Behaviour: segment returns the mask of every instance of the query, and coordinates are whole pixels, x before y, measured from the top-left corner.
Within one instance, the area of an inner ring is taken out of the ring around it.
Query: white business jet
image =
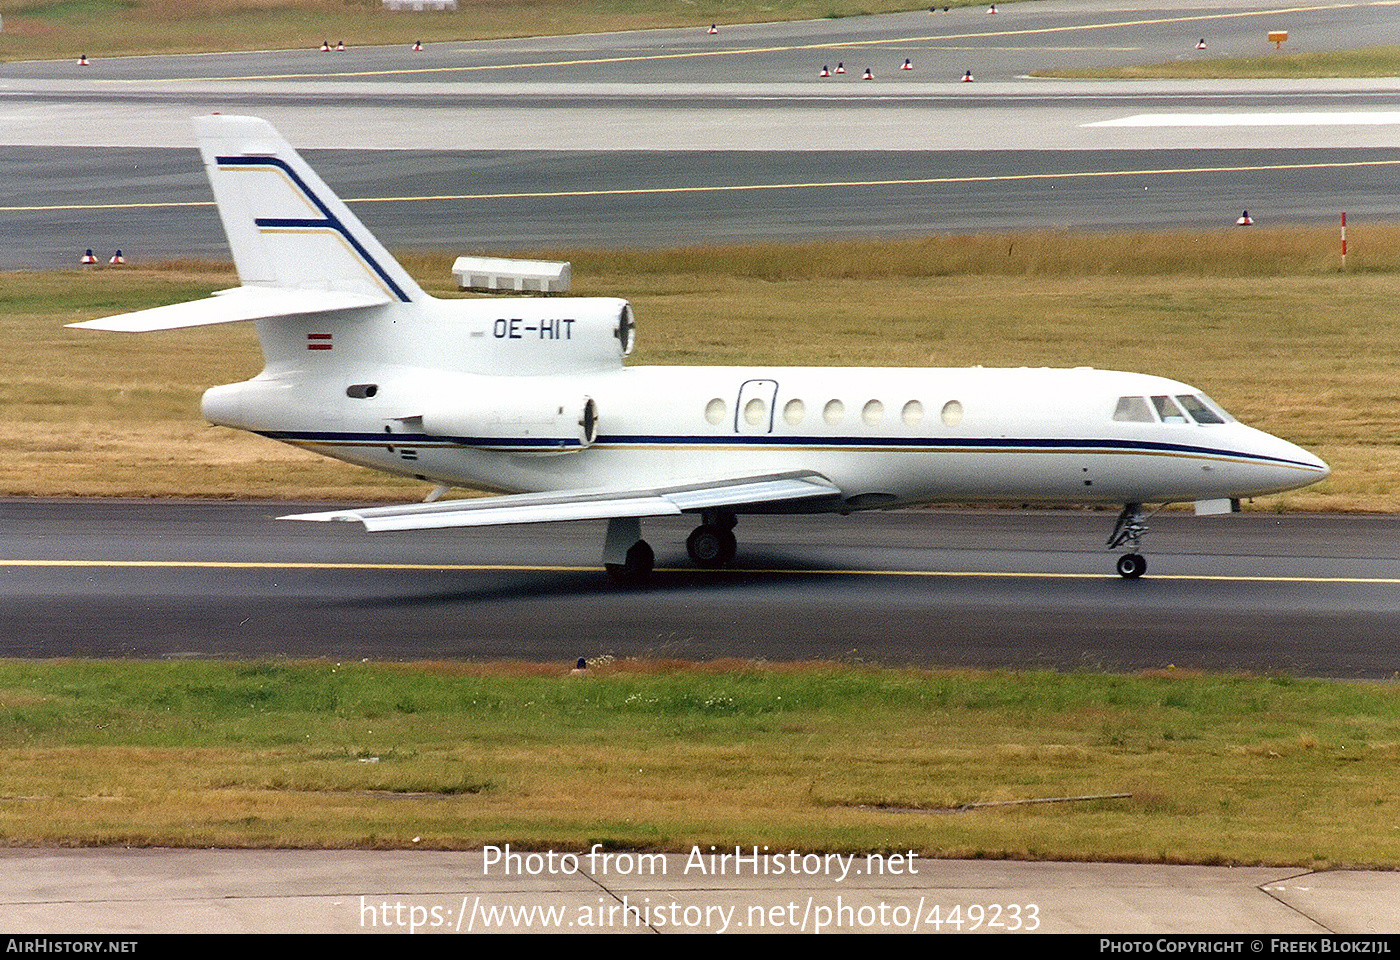
[[[146,331],[255,320],[267,366],[250,381],[211,388],[202,399],[206,419],[365,466],[416,477],[437,486],[423,503],[295,515],[286,519],[359,521],[371,532],[606,518],[604,564],[618,579],[636,581],[650,574],[654,553],[641,536],[640,518],[687,513],[700,516],[686,547],[699,566],[723,566],[735,556],[735,517],[745,513],[846,512],[942,502],[1125,504],[1108,544],[1129,549],[1116,563],[1122,577],[1142,576],[1146,505],[1191,502],[1202,515],[1238,511],[1240,499],[1302,487],[1328,476],[1328,465],[1298,446],[1237,422],[1197,388],[1162,377],[1088,369],[936,369],[624,366],[634,342],[634,313],[626,300],[601,298],[435,299],[424,292],[274,129],[256,117],[213,116],[196,119],[195,130],[242,285],[207,298],[73,325],[91,330]],[[503,496],[439,501],[452,486],[494,491]]]

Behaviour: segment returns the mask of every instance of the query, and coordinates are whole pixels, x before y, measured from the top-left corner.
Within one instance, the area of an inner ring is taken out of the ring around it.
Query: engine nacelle
[[[518,376],[543,375],[617,368],[631,352],[635,341],[635,317],[631,305],[625,300],[609,298],[534,298],[526,300],[501,300],[492,303],[493,309],[482,333],[472,335],[489,346],[479,371]]]
[[[547,386],[511,377],[490,377],[477,380],[471,396],[464,396],[425,411],[421,417],[424,433],[478,448],[519,453],[550,454],[576,452],[591,446],[598,436],[598,408],[593,398],[581,394],[550,391]]]

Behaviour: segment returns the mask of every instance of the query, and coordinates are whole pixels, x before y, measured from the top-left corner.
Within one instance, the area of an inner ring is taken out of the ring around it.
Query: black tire
[[[1118,559],[1116,567],[1120,576],[1126,579],[1138,579],[1145,573],[1147,564],[1143,556],[1136,554],[1125,554]]]
[[[650,578],[654,563],[654,552],[646,541],[639,540],[629,548],[623,564],[605,564],[605,568],[610,576],[617,582],[630,585],[644,584]]]
[[[692,561],[702,568],[719,568],[732,560],[738,544],[732,532],[718,526],[706,524],[696,528],[687,539],[687,550]]]

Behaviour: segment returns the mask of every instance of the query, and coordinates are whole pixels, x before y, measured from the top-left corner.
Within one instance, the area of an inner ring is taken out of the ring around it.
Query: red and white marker
[[[88,60],[85,54],[81,54],[77,62],[77,65],[82,66],[89,66]]]
[[[343,41],[339,41],[335,49],[338,52],[345,52],[346,48]]]
[[[968,83],[974,82],[974,78],[970,70],[967,70],[961,79],[961,82]]]
[[[413,52],[421,52],[423,48],[420,41],[415,41],[412,48]]]
[[[992,4],[987,11],[987,14],[997,14],[998,12],[995,4]]]
[[[838,62],[838,65],[835,71],[836,74],[840,75],[846,73],[843,62]]]
[[[108,264],[117,265],[125,264],[126,261],[119,248],[110,259]]]
[[[80,263],[84,265],[92,265],[97,263],[97,260],[93,253],[92,249],[88,248],[80,259]]]
[[[1346,213],[1342,211],[1341,218],[1341,259],[1342,267],[1345,268],[1347,251],[1346,228]]]
[[[1239,218],[1235,222],[1236,226],[1248,226],[1253,225],[1254,221],[1249,215],[1247,210],[1244,210]]]
[[[331,48],[328,41],[324,41],[320,48],[320,52],[330,52]]]
[[[1207,49],[1206,41],[1202,37],[1196,45],[1195,49],[1199,50],[1203,50]]]
[[[870,68],[866,68],[862,78],[864,80],[874,80],[872,72]]]
[[[913,70],[912,65],[910,59],[906,58],[901,68],[903,70]]]
[[[717,26],[716,24],[712,24],[708,31],[707,31],[709,35],[714,35],[718,33]]]
[[[831,75],[830,71],[827,65],[824,65],[819,74],[819,77],[825,78]]]

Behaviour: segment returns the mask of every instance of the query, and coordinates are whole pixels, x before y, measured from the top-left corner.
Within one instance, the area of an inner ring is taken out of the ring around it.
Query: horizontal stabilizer
[[[208,298],[70,324],[74,328],[124,332],[145,332],[372,307],[392,302],[388,297],[354,293],[251,286],[242,286],[219,292]]]
[[[794,473],[693,482],[642,490],[587,490],[516,495],[285,516],[279,519],[360,521],[368,531],[402,530],[671,515],[716,508],[756,507],[775,503],[825,499],[840,496],[840,490],[815,472]]]

